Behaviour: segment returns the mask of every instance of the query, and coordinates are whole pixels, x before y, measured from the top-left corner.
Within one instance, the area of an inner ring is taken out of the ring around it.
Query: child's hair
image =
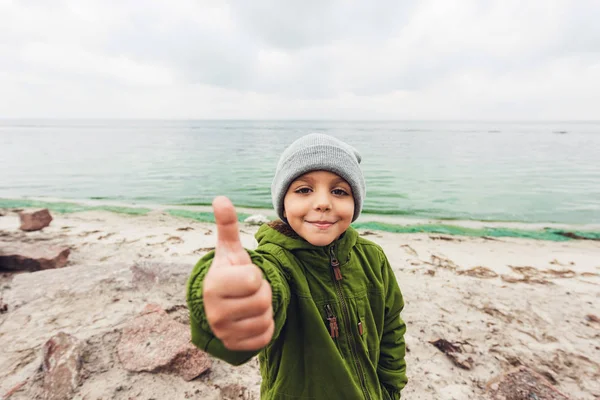
[[[271,190],[273,205],[278,215],[283,221],[287,222],[283,214],[284,210],[284,198],[291,183],[297,178],[309,172],[319,170],[332,172],[344,179],[350,185],[355,204],[354,214],[352,221],[356,220],[360,214],[366,193],[366,186],[363,174],[359,165],[361,161],[361,156],[355,148],[333,137],[323,134],[314,133],[299,138],[284,150],[278,162]]]

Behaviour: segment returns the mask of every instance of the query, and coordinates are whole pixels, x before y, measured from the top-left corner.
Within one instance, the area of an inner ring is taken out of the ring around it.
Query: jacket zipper
[[[333,313],[331,306],[328,303],[325,307],[326,312],[327,316],[327,319],[329,323],[330,336],[334,339],[335,339],[340,336],[339,335],[339,328],[337,323],[337,319]]]
[[[330,263],[333,269],[336,281],[340,281],[343,277],[341,272],[339,260],[336,257],[334,251],[334,247],[336,246],[332,246],[331,248],[330,246]]]
[[[349,311],[346,304],[345,298],[343,294],[340,281],[342,278],[339,261],[335,255],[335,245],[333,245],[329,248],[330,258],[330,263],[333,270],[335,279],[334,284],[341,303],[343,316],[347,327],[351,327],[350,320]],[[371,399],[365,387],[364,376],[357,354],[356,346],[353,335],[348,331],[348,338],[350,343],[352,357],[357,367],[358,372],[359,372],[361,388],[366,399]]]

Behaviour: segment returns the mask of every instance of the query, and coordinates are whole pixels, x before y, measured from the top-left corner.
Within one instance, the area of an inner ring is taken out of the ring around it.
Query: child
[[[284,151],[279,161],[271,189],[273,204],[281,220],[260,227],[256,235],[258,246],[255,251],[244,250],[240,242],[236,214],[232,204],[224,197],[217,197],[213,203],[218,232],[217,248],[197,262],[188,283],[187,297],[191,318],[192,342],[203,350],[234,365],[240,365],[258,354],[262,378],[261,399],[400,399],[400,392],[407,382],[404,335],[406,328],[400,316],[404,302],[393,272],[381,247],[361,237],[350,225],[359,216],[366,192],[364,178],[359,165],[361,158],[354,148],[332,137],[321,134],[310,134],[297,140]]]

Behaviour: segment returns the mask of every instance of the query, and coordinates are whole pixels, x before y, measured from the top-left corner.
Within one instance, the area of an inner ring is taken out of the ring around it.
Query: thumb
[[[215,251],[215,258],[222,261],[226,260],[232,265],[243,265],[251,263],[250,257],[242,245],[240,240],[237,215],[234,206],[228,198],[223,196],[218,196],[213,201],[213,210],[217,227],[217,243]]]

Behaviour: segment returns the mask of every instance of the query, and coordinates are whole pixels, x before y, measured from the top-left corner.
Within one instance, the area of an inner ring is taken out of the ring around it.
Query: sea
[[[11,208],[45,206],[60,212],[75,212],[90,208],[142,214],[158,206],[181,217],[210,220],[210,203],[216,195],[226,195],[241,209],[272,210],[270,187],[277,161],[284,148],[300,136],[314,132],[332,135],[354,146],[362,156],[362,166],[367,184],[367,194],[363,213],[356,226],[393,231],[419,231],[497,236],[491,229],[504,229],[506,235],[568,240],[578,236],[600,240],[600,122],[389,121],[165,120],[50,120],[0,119],[0,207]],[[562,225],[569,225],[569,231],[561,237],[559,233]]]

